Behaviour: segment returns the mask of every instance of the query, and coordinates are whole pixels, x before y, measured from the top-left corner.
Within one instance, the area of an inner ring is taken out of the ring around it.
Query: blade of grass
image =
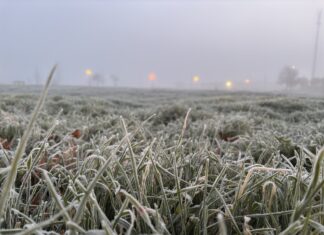
[[[49,86],[52,79],[57,66],[55,65],[52,69],[49,75],[41,95],[35,108],[29,123],[28,124],[26,130],[23,135],[18,145],[15,155],[13,159],[10,167],[10,171],[6,178],[4,183],[2,186],[2,191],[0,197],[0,219],[3,217],[5,212],[7,203],[9,199],[10,193],[16,179],[18,166],[21,159],[24,153],[26,148],[27,142],[32,132],[32,130],[39,114],[45,100],[47,96]]]

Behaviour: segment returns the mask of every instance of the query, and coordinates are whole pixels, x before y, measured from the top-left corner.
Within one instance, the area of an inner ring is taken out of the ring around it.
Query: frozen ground
[[[27,146],[25,155],[20,163],[16,183],[5,218],[1,225],[0,233],[19,232],[26,225],[42,225],[34,231],[52,231],[63,233],[69,230],[83,232],[96,229],[108,234],[129,232],[133,234],[145,233],[180,234],[226,234],[224,226],[229,234],[278,234],[283,231],[287,234],[295,234],[303,230],[304,234],[319,234],[324,228],[321,224],[324,220],[323,211],[324,193],[319,190],[313,192],[309,185],[315,175],[312,171],[316,161],[316,155],[324,144],[324,98],[259,93],[208,91],[187,91],[52,87]],[[6,150],[0,150],[0,162],[2,169],[7,166],[15,152],[19,140],[25,128],[38,97],[39,87],[18,87],[6,86],[0,88],[0,138]],[[47,172],[55,190],[51,192],[42,170]],[[85,189],[94,180],[96,188],[88,195]],[[51,220],[63,207],[67,209],[67,213]],[[78,208],[86,194],[86,204],[80,213]],[[0,171],[0,183],[5,179],[6,171]],[[107,167],[96,177],[105,162]],[[322,176],[315,183],[320,184]]]

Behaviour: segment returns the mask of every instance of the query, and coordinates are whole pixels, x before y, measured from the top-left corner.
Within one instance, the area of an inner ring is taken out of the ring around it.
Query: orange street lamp
[[[149,81],[153,81],[157,80],[157,77],[155,73],[151,72],[150,74],[149,72],[148,79]]]

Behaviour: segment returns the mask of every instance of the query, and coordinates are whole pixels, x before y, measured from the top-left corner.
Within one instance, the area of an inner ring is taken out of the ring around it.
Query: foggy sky
[[[0,83],[8,83],[18,79],[33,83],[36,71],[44,78],[51,66],[56,63],[60,64],[58,78],[61,84],[87,84],[83,70],[90,68],[103,75],[117,74],[120,78],[120,86],[148,87],[147,74],[154,71],[157,75],[156,86],[189,86],[193,75],[199,75],[205,85],[230,79],[236,81],[248,79],[261,83],[265,81],[274,82],[281,68],[288,64],[295,65],[303,75],[310,77],[317,13],[324,5],[324,1],[307,0],[285,1],[258,0],[252,1],[216,1],[189,1],[183,0],[165,1],[161,0],[143,1],[107,0],[85,1],[30,1],[0,0]],[[317,75],[324,77],[324,24],[322,24],[319,53]]]

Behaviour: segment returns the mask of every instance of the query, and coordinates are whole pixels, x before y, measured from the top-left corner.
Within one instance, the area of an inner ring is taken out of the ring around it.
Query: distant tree
[[[297,76],[298,78],[298,70],[294,67],[296,66],[285,66],[281,71],[279,75],[278,82],[279,84],[284,85],[289,89],[293,88],[298,85],[298,81]]]
[[[92,75],[91,78],[92,84],[94,84],[96,86],[103,86],[105,82],[105,78],[100,74],[96,73]]]

